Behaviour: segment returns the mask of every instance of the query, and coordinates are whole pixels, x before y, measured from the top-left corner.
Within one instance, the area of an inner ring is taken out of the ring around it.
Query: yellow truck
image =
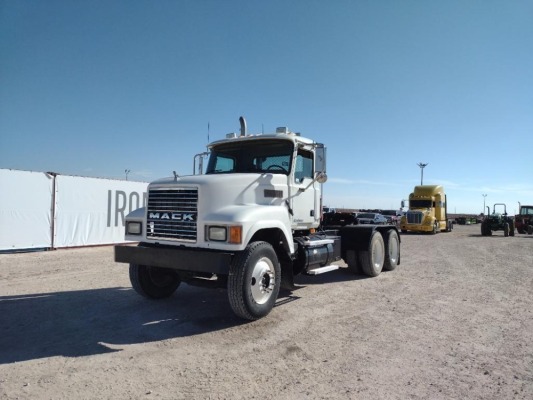
[[[442,185],[417,185],[409,196],[409,209],[402,217],[400,223],[401,232],[405,233],[409,231],[420,232],[429,232],[435,234],[439,232],[450,232],[453,228],[452,221],[448,219],[447,210],[446,195]],[[405,206],[402,200],[402,207]]]

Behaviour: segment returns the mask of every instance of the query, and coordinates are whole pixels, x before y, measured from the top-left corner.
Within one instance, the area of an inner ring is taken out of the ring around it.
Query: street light
[[[484,198],[483,213],[484,215],[485,211],[485,201],[487,194],[482,194],[482,195]]]
[[[427,163],[424,164],[424,163],[421,162],[417,164],[421,169],[421,185],[423,185],[423,169],[429,164]]]
[[[128,175],[131,171],[132,170],[126,169],[125,170],[126,180],[128,180]]]

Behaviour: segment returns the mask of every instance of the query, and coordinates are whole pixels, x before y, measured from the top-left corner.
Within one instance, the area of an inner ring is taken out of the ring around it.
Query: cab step
[[[329,266],[325,266],[317,268],[307,271],[307,274],[312,275],[316,275],[328,272],[339,269],[339,266],[337,265],[327,265]]]

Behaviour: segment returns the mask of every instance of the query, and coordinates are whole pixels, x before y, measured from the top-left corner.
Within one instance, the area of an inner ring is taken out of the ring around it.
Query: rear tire
[[[176,272],[170,269],[164,268],[133,264],[130,264],[129,273],[130,281],[134,290],[139,294],[147,298],[158,299],[166,298],[172,295],[180,285],[181,280]]]
[[[271,311],[278,296],[281,280],[281,268],[276,254],[273,248],[268,242],[258,241],[250,244],[240,253],[235,257],[230,267],[228,279],[228,296],[231,307],[235,314],[242,318],[250,320],[255,320],[265,316]]]
[[[508,237],[509,235],[509,223],[505,223],[504,226],[504,237]]]
[[[481,223],[481,232],[482,236],[490,236],[491,234],[491,230],[487,220],[486,220]]]
[[[382,235],[378,231],[374,231],[369,242],[368,250],[363,251],[359,251],[359,261],[362,269],[364,273],[368,276],[374,277],[379,275],[383,268],[385,257],[385,246],[384,241]]]
[[[396,231],[391,229],[385,233],[384,239],[385,247],[385,256],[383,268],[385,270],[391,271],[395,269],[400,262],[400,243],[398,235]]]
[[[346,253],[346,263],[348,266],[349,271],[355,274],[360,274],[363,272],[358,259],[358,254],[356,250],[347,250]]]
[[[452,221],[449,220],[447,221],[446,232],[451,232],[453,229],[453,225]]]

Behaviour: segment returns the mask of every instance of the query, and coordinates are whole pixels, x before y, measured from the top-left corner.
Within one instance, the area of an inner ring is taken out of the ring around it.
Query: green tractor
[[[503,230],[505,237],[510,236],[514,236],[514,232],[515,228],[514,221],[511,217],[509,217],[506,211],[506,205],[502,203],[496,203],[493,207],[493,211],[491,215],[490,211],[490,207],[487,205],[487,214],[481,224],[481,232],[482,236],[491,236],[493,231]],[[502,213],[496,213],[496,206],[503,206],[504,212]]]

